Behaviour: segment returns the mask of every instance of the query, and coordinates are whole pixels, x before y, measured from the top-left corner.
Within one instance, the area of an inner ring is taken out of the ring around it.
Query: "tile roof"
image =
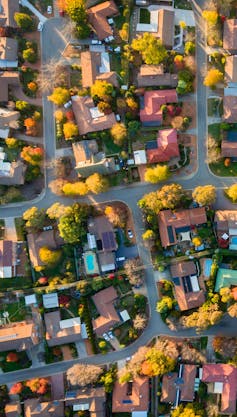
[[[158,217],[158,222],[162,246],[165,247],[176,244],[178,242],[176,234],[176,229],[184,227],[190,227],[195,225],[204,224],[207,222],[206,212],[204,207],[197,208],[182,210],[177,210],[174,212],[170,210],[163,210],[159,212]]]
[[[19,2],[16,0],[1,0],[1,4],[0,21],[0,26],[4,26],[17,27],[17,25],[14,19],[14,14],[18,12],[19,12]]]
[[[23,322],[15,322],[6,326],[0,327],[0,352],[12,350],[25,350],[29,348],[38,343],[38,338],[36,332],[35,326],[33,322],[21,321]]]
[[[164,72],[163,64],[159,65],[149,65],[143,64],[141,66],[137,76],[137,83],[138,87],[167,86],[176,87],[178,82],[178,79],[177,74],[165,73]]]
[[[148,163],[156,163],[169,161],[171,158],[180,156],[178,144],[177,139],[177,131],[174,129],[163,129],[165,130],[160,130],[158,131],[157,142],[157,148],[153,149],[148,149],[146,150],[147,160]]]
[[[117,298],[117,293],[115,289],[111,286],[95,294],[92,299],[100,315],[100,316],[93,321],[93,328],[95,332],[98,336],[102,336],[103,333],[109,330],[116,324],[120,322],[120,319],[114,307],[114,303]]]
[[[61,318],[60,309],[52,312],[46,313],[44,314],[44,318],[46,330],[46,339],[49,346],[57,346],[63,344],[70,343],[81,340],[81,326],[77,325],[65,328],[61,328],[60,325]]]
[[[237,55],[226,56],[225,71],[225,78],[226,82],[231,83],[236,83],[237,81]],[[237,31],[236,34],[237,36]]]
[[[118,246],[115,237],[114,229],[112,224],[111,224],[107,218],[108,217],[101,215],[103,216],[99,216],[95,217],[89,219],[88,224],[88,229],[89,233],[94,234],[97,241],[101,241],[101,249],[98,248],[98,251],[109,252],[114,251],[116,250]]]
[[[224,157],[237,157],[237,140],[236,142],[232,141],[230,141],[223,139],[221,143],[221,156]]]
[[[175,382],[178,376],[178,373],[176,372],[170,372],[170,373],[163,375],[162,382],[161,398],[160,400],[161,402],[170,403],[174,403],[176,398],[176,387]]]
[[[113,0],[109,0],[109,1],[104,2],[92,7],[87,10],[88,18],[88,20],[91,25],[94,29],[96,33],[99,40],[102,40],[109,36],[113,35],[113,31],[107,20],[107,18],[118,14],[119,12],[117,7]]]
[[[179,373],[181,372],[180,377],[177,377],[180,375],[176,372],[171,372],[164,375],[162,379],[162,383],[161,402],[170,403],[175,403],[177,397],[179,401],[192,402],[194,398],[194,390],[195,380],[197,369],[197,365],[187,364],[180,364],[179,369]],[[181,391],[178,398],[177,396],[177,390]]]
[[[237,386],[237,368],[231,365],[227,364],[204,364],[203,367],[202,381],[208,383],[213,383],[218,382],[223,383],[223,390],[221,396],[221,412],[224,414],[232,414],[236,413]]]
[[[0,40],[0,62],[1,64],[1,60],[6,60],[10,62],[17,61],[18,44],[17,40],[10,38],[5,37],[1,37]]]
[[[89,387],[70,392],[70,391],[66,392],[66,403],[65,401],[66,406],[77,404],[89,404],[90,417],[105,417],[106,413],[105,412],[105,407],[106,397],[104,387],[95,387],[97,388],[92,387],[88,388]]]
[[[16,402],[12,402],[5,405],[5,410],[4,408],[5,413],[5,417],[19,417],[21,414],[21,406],[20,401],[14,401]]]
[[[4,71],[0,73],[0,102],[7,102],[9,98],[9,86],[16,86],[20,84],[19,78],[19,74],[18,72],[10,71]]]
[[[140,119],[142,123],[153,122],[161,123],[163,119],[161,107],[164,104],[172,103],[176,103],[178,100],[177,94],[175,89],[171,90],[159,90],[145,91],[144,98],[144,108],[141,108],[140,113]]]
[[[224,22],[223,41],[223,48],[230,51],[234,51],[237,50],[237,35],[236,37],[237,31],[237,19],[228,19]]]
[[[81,53],[81,58],[82,86],[85,88],[91,87],[94,83],[96,79],[104,80],[112,84],[116,87],[118,87],[117,75],[115,71],[100,72],[102,64],[102,52],[85,51]],[[107,58],[109,59],[109,54]]]
[[[15,265],[15,259],[16,243],[12,241],[4,240],[0,240],[0,268],[5,267],[10,267],[14,265]]]
[[[158,33],[157,31],[158,36],[161,40],[163,45],[169,48],[172,48],[174,44],[174,19],[175,15],[173,10],[164,9],[160,9],[158,15]]]
[[[149,407],[149,378],[136,377],[132,382],[121,384],[116,380],[113,391],[112,402],[112,411],[113,413],[141,411],[148,411]]]
[[[64,403],[61,401],[45,402],[41,402],[39,398],[36,398],[32,399],[28,399],[24,401],[24,405],[25,417],[63,417],[64,415]]]
[[[232,123],[236,122],[237,118],[237,96],[228,96],[224,95],[223,102],[223,107],[224,111],[223,118],[226,122],[231,123]]]

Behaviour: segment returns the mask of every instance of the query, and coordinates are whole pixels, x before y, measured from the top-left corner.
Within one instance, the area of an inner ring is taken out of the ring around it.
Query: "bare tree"
[[[190,362],[197,363],[195,362],[202,363],[206,363],[206,359],[205,355],[200,352],[194,348],[189,346],[187,343],[183,342],[181,348],[181,355],[183,360]]]
[[[85,386],[92,383],[96,382],[103,371],[100,367],[93,365],[77,364],[67,370],[67,379],[69,383],[73,386]]]
[[[144,276],[143,265],[141,260],[139,259],[141,258],[133,258],[135,259],[131,259],[125,262],[124,267],[126,275],[127,274],[130,284],[138,286],[143,284]]]
[[[158,350],[169,356],[173,359],[177,359],[179,355],[177,344],[174,340],[161,337],[159,337],[155,345],[155,346],[157,349]]]
[[[217,142],[216,141],[212,136],[209,136],[208,139],[208,152],[207,163],[209,164],[219,162],[221,159],[221,154],[220,149]]]
[[[52,58],[48,63],[43,66],[40,72],[37,77],[37,82],[42,93],[48,93],[55,87],[59,85],[61,86],[67,84],[66,73],[65,63],[62,57],[60,58]]]
[[[134,329],[138,330],[142,330],[146,327],[147,319],[144,315],[140,314],[136,314],[136,315],[133,321],[133,325]]]

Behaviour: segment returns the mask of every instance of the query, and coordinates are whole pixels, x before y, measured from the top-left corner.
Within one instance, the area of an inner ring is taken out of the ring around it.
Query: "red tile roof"
[[[112,16],[118,14],[118,9],[116,5],[113,0],[109,0],[109,1],[104,2],[92,7],[91,8],[87,10],[89,22],[94,29],[96,33],[99,40],[102,40],[109,36],[113,35],[113,31],[107,20],[107,18]]]
[[[120,322],[120,319],[115,309],[113,304],[117,297],[117,293],[113,286],[98,292],[92,298],[95,305],[100,315],[100,316],[93,321],[93,328],[97,335],[100,336],[105,332],[109,330],[116,324]]]
[[[149,163],[156,163],[169,161],[171,158],[180,156],[178,144],[177,139],[177,131],[174,129],[166,129],[164,130],[159,130],[158,132],[157,143],[157,148],[155,149],[149,149],[146,151],[148,164]]]
[[[237,387],[237,368],[231,365],[227,364],[203,364],[203,370],[202,381],[208,383],[214,383],[216,382],[223,383],[223,389],[221,399],[221,412],[225,414],[231,414],[236,412]]]
[[[136,377],[132,382],[121,384],[117,381],[116,382],[113,390],[112,405],[112,413],[122,412],[143,411],[148,411],[149,405],[149,379],[147,378]],[[129,383],[131,385],[129,388]]]
[[[146,122],[162,122],[163,116],[162,118],[162,114],[161,105],[169,103],[176,103],[178,100],[177,94],[175,89],[170,89],[168,90],[160,90],[146,91],[144,95],[144,108],[140,110],[140,119],[143,123]]]

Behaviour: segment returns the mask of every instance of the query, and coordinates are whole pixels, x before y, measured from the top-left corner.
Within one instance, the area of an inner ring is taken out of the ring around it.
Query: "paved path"
[[[36,106],[42,106],[42,98],[33,98],[29,97],[26,95],[24,93],[21,86],[11,86],[11,90],[12,94],[16,97],[16,99],[28,102],[29,103]]]
[[[40,13],[28,0],[20,0],[20,4],[23,6],[27,7],[36,17],[38,17],[39,20],[43,23],[47,21],[47,18]]]
[[[6,217],[4,218],[5,224],[5,238],[6,240],[10,240],[14,242],[17,242],[17,236],[15,224],[15,218],[13,217]]]

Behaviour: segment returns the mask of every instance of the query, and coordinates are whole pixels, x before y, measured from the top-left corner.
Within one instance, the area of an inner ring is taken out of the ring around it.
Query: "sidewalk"
[[[6,217],[8,218],[4,218],[5,224],[5,239],[8,240],[15,242],[17,242],[17,236],[15,224],[15,218],[13,217]]]

